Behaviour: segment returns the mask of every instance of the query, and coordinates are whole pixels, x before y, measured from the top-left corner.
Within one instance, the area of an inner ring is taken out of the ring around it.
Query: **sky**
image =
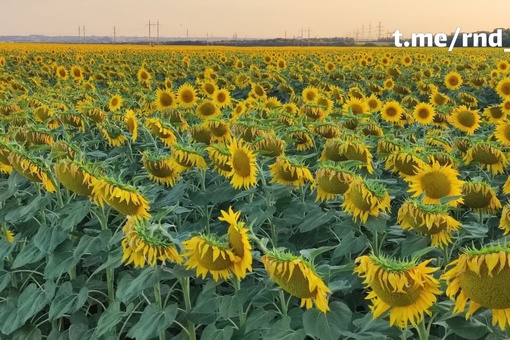
[[[78,26],[85,27],[86,35],[113,36],[114,26],[117,36],[147,36],[149,19],[153,24],[159,20],[161,37],[216,37],[232,37],[235,33],[240,38],[292,38],[301,35],[302,28],[304,37],[335,37],[352,36],[357,29],[359,39],[364,25],[364,38],[368,37],[370,24],[372,37],[377,37],[377,26],[381,23],[383,36],[398,29],[406,36],[419,32],[452,33],[459,25],[464,33],[510,26],[510,2],[503,0],[430,0],[422,1],[400,0],[220,0],[33,0],[0,0],[0,35],[78,35]],[[155,36],[157,28],[153,25],[151,34]]]

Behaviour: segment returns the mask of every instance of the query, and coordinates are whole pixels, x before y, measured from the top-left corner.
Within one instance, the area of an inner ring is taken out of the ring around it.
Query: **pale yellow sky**
[[[361,39],[361,28],[365,24],[365,37],[371,22],[373,38],[377,36],[376,27],[380,21],[384,32],[400,29],[406,37],[415,32],[453,32],[457,26],[461,26],[462,31],[491,30],[498,27],[510,27],[510,2],[503,0],[469,0],[463,1],[431,0],[421,1],[399,0],[215,0],[40,0],[0,0],[0,35],[26,35],[33,34],[56,35],[78,35],[78,26],[85,26],[87,35],[111,36],[115,25],[118,36],[147,36],[148,32],[146,25],[149,20],[161,22],[160,37],[185,37],[188,29],[190,37],[204,37],[208,35],[231,37],[236,32],[238,37],[259,38],[269,38],[284,37],[286,31],[288,39],[300,35],[302,27],[306,38],[309,27],[311,37],[326,37],[345,36],[358,29]]]

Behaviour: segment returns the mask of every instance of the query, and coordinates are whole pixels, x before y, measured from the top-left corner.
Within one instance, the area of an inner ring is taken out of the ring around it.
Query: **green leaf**
[[[9,210],[5,216],[5,221],[13,223],[20,223],[25,222],[31,219],[39,212],[49,204],[51,203],[52,199],[52,194],[47,193],[43,196],[37,196],[29,203],[20,207],[13,209]]]
[[[306,249],[300,250],[300,254],[302,255],[311,262],[313,263],[313,262],[317,256],[321,254],[329,251],[336,248],[338,246],[323,246],[319,248],[310,249]]]
[[[127,304],[134,299],[139,296],[142,291],[153,286],[157,281],[158,283],[160,275],[158,269],[153,267],[148,267],[140,271],[136,272],[140,275],[133,277],[131,275],[127,274],[122,277],[118,285],[116,293],[116,298],[123,302]]]
[[[99,337],[107,333],[114,329],[117,324],[122,320],[126,313],[120,310],[120,301],[114,300],[109,306],[101,315],[98,322],[95,332],[95,336]]]
[[[466,339],[478,339],[482,337],[486,334],[492,330],[485,324],[475,318],[472,317],[467,320],[464,317],[458,316],[445,321],[451,330],[457,335],[462,337]]]
[[[68,204],[59,212],[60,220],[59,224],[63,227],[64,230],[68,230],[72,229],[87,216],[90,211],[91,205],[90,200],[82,200]]]
[[[363,234],[359,236],[355,236],[355,232],[351,230],[348,234],[343,237],[339,246],[337,246],[333,254],[333,258],[339,258],[348,254],[356,254],[363,250],[367,244],[367,237]]]
[[[277,314],[274,310],[266,310],[262,308],[256,308],[248,317],[246,323],[246,332],[250,332],[251,330],[258,329],[269,329],[273,321]]]
[[[330,311],[326,313],[322,313],[316,309],[308,309],[303,315],[303,324],[307,334],[324,340],[334,340],[339,338],[343,331],[347,330],[352,318],[352,313],[348,306],[344,303],[336,300],[329,305]]]
[[[35,327],[35,326],[30,325],[26,325],[15,332],[12,337],[12,340],[41,340],[42,338],[42,333],[40,329]]]
[[[158,311],[155,304],[149,304],[144,310],[139,321],[130,329],[127,335],[128,337],[132,337],[138,340],[150,339],[155,337],[166,329],[171,326],[177,314],[177,304],[172,304],[168,306],[162,311]]]
[[[238,314],[240,301],[239,300],[236,296],[221,296],[219,299],[219,310],[220,316],[224,318],[224,319],[228,319]]]
[[[51,304],[49,311],[49,316],[50,322],[61,317],[65,314],[71,314],[77,311],[84,305],[87,300],[88,296],[88,289],[85,287],[81,288],[80,293],[74,293],[73,288],[71,282],[67,281],[61,285],[56,295]]]
[[[64,273],[76,265],[80,260],[73,257],[73,243],[70,239],[66,239],[65,241],[56,248],[54,252],[49,255],[48,258],[47,264],[45,268],[44,275],[47,278],[56,278]]]
[[[463,195],[459,195],[457,196],[451,196],[443,197],[439,199],[441,205],[442,204],[447,204],[453,201],[455,201],[463,197]]]
[[[33,239],[34,243],[41,252],[47,253],[51,252],[68,237],[68,232],[59,226],[51,226],[53,227],[42,226],[34,237]]]
[[[335,214],[333,211],[324,212],[321,208],[316,208],[310,212],[306,215],[304,221],[300,224],[299,229],[302,232],[307,232],[315,229],[327,223],[332,220]]]
[[[122,262],[121,261],[123,254],[122,249],[120,246],[119,248],[113,250],[113,251],[109,252],[107,261],[100,266],[93,272],[91,276],[93,276],[104,270],[108,268],[116,268],[120,266],[121,266]]]
[[[15,243],[11,243],[6,240],[2,238],[1,240],[0,238],[0,261],[2,261],[6,259],[8,255],[12,252],[15,246]]]
[[[0,293],[8,286],[11,280],[11,276],[10,272],[4,271],[5,270],[0,270]]]
[[[23,266],[29,264],[36,262],[40,260],[44,257],[45,253],[38,248],[35,244],[33,240],[31,240],[18,254],[14,260],[12,268],[15,269]]]
[[[364,225],[366,228],[373,232],[385,232],[386,230],[387,223],[387,219],[385,216],[381,215],[376,217],[370,215],[367,221]]]
[[[209,324],[204,330],[202,334],[201,339],[206,340],[230,340],[233,334],[234,330],[232,326],[228,325],[220,329],[217,329],[214,324]]]

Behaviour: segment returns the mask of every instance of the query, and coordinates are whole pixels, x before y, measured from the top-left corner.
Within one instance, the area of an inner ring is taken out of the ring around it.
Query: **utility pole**
[[[309,26],[308,29],[308,33],[307,38],[308,42],[308,46],[310,46],[310,33],[311,31]]]
[[[116,43],[116,28],[114,25],[113,32],[113,43]]]
[[[186,39],[190,38],[189,37],[189,31],[187,28],[186,33]]]
[[[157,26],[157,32],[156,43],[159,43],[159,27],[163,25],[160,25],[159,23],[159,19],[156,24],[151,23],[150,19],[148,24],[145,25],[149,27],[149,34],[148,41],[150,46],[152,46],[151,37],[151,27],[153,26]]]
[[[300,31],[301,32],[300,41],[302,47],[303,45],[303,38],[304,30],[302,27]]]
[[[84,25],[83,27],[83,42],[85,45],[86,41],[86,29]]]
[[[382,37],[382,33],[383,25],[382,27],[381,23],[380,21],[377,27],[377,37],[379,41]]]
[[[372,38],[371,34],[372,32],[371,33],[372,29],[371,22],[369,23],[368,32],[367,39],[369,42]]]
[[[81,26],[78,26],[78,28],[79,40],[81,40]]]

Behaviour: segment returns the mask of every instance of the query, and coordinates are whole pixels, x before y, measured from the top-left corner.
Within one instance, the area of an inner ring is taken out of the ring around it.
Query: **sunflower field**
[[[510,63],[503,51],[491,49],[459,49],[335,48],[257,48],[0,44],[0,339],[508,339],[510,332],[510,249],[506,235],[510,233],[510,181],[508,167],[510,152]]]

